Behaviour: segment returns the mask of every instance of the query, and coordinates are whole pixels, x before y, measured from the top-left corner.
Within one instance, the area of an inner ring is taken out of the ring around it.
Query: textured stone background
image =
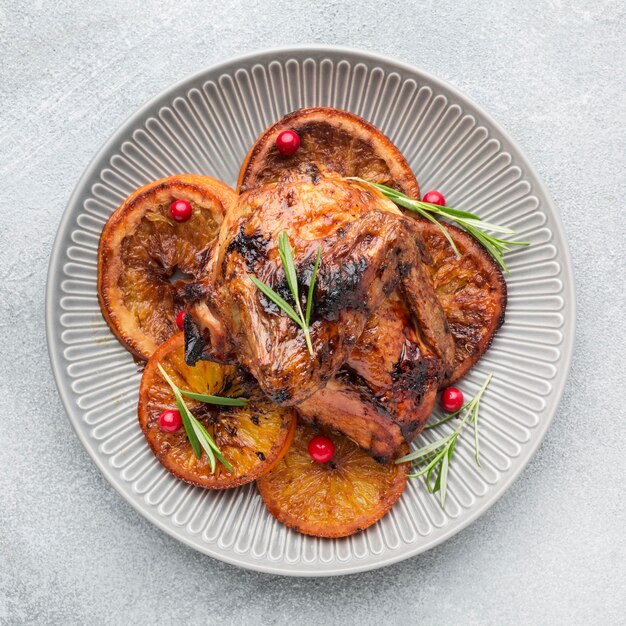
[[[87,3],[1,0],[0,9],[0,270],[2,359],[0,363],[0,623],[219,623],[616,624],[626,620],[626,512],[621,482],[626,476],[624,429],[626,245],[623,197],[626,191],[626,15],[622,0],[552,0],[548,2],[361,0],[353,2],[224,0],[220,2],[103,0]],[[380,571],[336,579],[288,579],[242,571],[194,552],[145,522],[104,480],[75,437],[56,393],[46,352],[44,322],[45,275],[54,234],[71,190],[96,150],[128,115],[171,83],[214,62],[257,49],[296,43],[342,44],[380,52],[417,65],[452,83],[488,110],[519,143],[546,182],[561,213],[570,244],[578,291],[578,329],[573,370],[557,417],[533,462],[503,498],[472,526],[432,552]]]

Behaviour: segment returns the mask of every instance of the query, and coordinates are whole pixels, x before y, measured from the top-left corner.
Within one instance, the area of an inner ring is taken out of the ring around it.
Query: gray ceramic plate
[[[50,358],[62,400],[80,440],[105,476],[127,501],[162,530],[206,554],[243,567],[275,573],[312,576],[344,574],[376,568],[416,555],[448,539],[483,513],[502,494],[531,459],[555,413],[569,369],[574,333],[574,290],[568,253],[559,218],[540,179],[517,147],[490,117],[456,90],[421,70],[371,54],[339,48],[302,48],[263,52],[220,64],[171,87],[132,116],[99,151],[78,184],[64,213],[51,257],[47,289],[47,324]],[[445,512],[417,479],[410,482],[401,500],[383,520],[362,534],[338,541],[305,537],[283,527],[266,512],[253,484],[233,491],[207,492],[177,481],[161,467],[148,448],[135,418],[140,373],[129,354],[117,343],[100,314],[96,293],[97,249],[100,232],[108,216],[133,189],[154,179],[180,172],[207,173],[234,185],[242,158],[262,129],[289,111],[311,105],[330,105],[353,111],[379,126],[404,152],[423,189],[441,189],[452,207],[475,210],[482,216],[514,228],[533,245],[510,253],[509,301],[506,322],[485,357],[460,386],[471,395],[490,371],[495,376],[483,402],[481,431],[482,468],[474,466],[470,437],[457,446]]]

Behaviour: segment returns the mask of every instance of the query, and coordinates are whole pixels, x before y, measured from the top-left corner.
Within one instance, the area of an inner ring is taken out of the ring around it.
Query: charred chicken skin
[[[305,421],[343,432],[382,463],[393,458],[404,442],[409,442],[421,431],[433,409],[439,384],[444,372],[441,360],[435,356],[420,336],[415,319],[398,289],[368,319],[365,329],[345,363],[334,378],[323,388],[296,407],[300,415]]]
[[[416,199],[420,198],[418,182],[401,152],[379,129],[353,113],[330,107],[314,107],[291,112],[268,128],[256,141],[242,165],[237,186],[240,192],[277,180],[287,172],[308,163],[345,176],[358,177],[392,187]],[[456,345],[455,366],[441,386],[447,386],[466,374],[484,354],[504,319],[507,296],[505,281],[498,265],[485,249],[469,234],[451,225],[446,226],[461,254],[458,258],[439,228],[426,219],[413,215],[426,250],[425,260],[430,281],[441,304]],[[302,143],[295,154],[286,157],[277,152],[276,141],[278,134],[286,129],[297,132]]]
[[[422,259],[423,247],[415,224],[375,190],[331,174],[323,176],[313,165],[273,183],[245,192],[224,220],[215,251],[202,280],[197,284],[198,300],[189,312],[187,358],[190,363],[200,358],[239,364],[252,373],[265,393],[277,403],[297,406],[304,419],[332,426],[350,437],[381,460],[391,459],[402,443],[417,434],[431,410],[437,386],[452,368],[455,347],[442,310],[427,277]],[[257,289],[249,277],[254,274],[288,301],[292,300],[277,249],[278,235],[285,230],[295,251],[296,270],[304,303],[317,252],[321,248],[321,261],[315,286],[311,321],[312,355],[308,352],[301,329]]]

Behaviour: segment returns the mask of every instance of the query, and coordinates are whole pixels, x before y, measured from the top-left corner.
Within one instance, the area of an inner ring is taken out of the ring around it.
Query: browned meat
[[[420,197],[418,183],[403,155],[381,131],[365,120],[349,112],[329,107],[315,107],[295,111],[283,117],[263,132],[252,147],[241,168],[238,185],[240,192],[278,179],[295,168],[309,163],[344,176],[356,176],[393,187],[416,199]],[[455,368],[442,384],[447,385],[461,377],[482,357],[503,321],[507,298],[506,287],[500,268],[484,248],[467,233],[453,226],[447,226],[462,256],[457,259],[448,242],[437,226],[418,216],[415,221],[425,245],[427,270],[443,309],[456,345]],[[277,135],[287,128],[299,133],[301,145],[295,154],[288,157],[279,154],[275,145]]]
[[[298,404],[326,385],[348,358],[371,315],[400,284],[411,295],[421,296],[413,308],[421,324],[424,343],[429,345],[433,354],[446,356],[451,364],[453,348],[442,311],[424,275],[413,221],[403,216],[394,205],[373,189],[349,182],[335,175],[322,177],[315,167],[305,173],[293,174],[279,182],[243,194],[236,208],[229,212],[222,226],[217,251],[200,291],[205,298],[190,312],[202,331],[210,358],[227,362],[238,362],[252,373],[268,396],[283,404]],[[320,268],[315,288],[311,330],[314,354],[309,354],[300,328],[263,295],[248,278],[253,273],[286,299],[291,300],[277,250],[278,233],[286,230],[294,249],[303,298],[306,293],[318,247],[322,249]]]
[[[413,315],[398,291],[389,297],[369,319],[365,329],[344,365],[334,379],[327,386],[296,407],[304,420],[341,431],[367,450],[379,461],[386,462],[391,459],[404,441],[411,441],[422,429],[432,411],[439,382],[443,379],[444,371],[441,360],[432,354],[422,340]]]

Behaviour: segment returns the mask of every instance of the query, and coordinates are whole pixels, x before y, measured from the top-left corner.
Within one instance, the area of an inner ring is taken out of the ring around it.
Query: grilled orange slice
[[[322,169],[335,171],[345,176],[356,176],[393,187],[419,200],[419,189],[416,179],[399,150],[375,127],[353,114],[329,107],[318,107],[294,112],[284,117],[264,132],[250,150],[241,170],[238,183],[241,191],[278,179],[294,168],[312,161]],[[450,377],[442,386],[446,386],[464,375],[483,355],[503,321],[506,304],[506,286],[499,266],[479,243],[459,228],[447,226],[462,256],[457,260],[451,247],[439,229],[429,221],[416,217],[420,225],[427,251],[433,262],[427,266],[444,311],[456,344],[455,368]],[[274,145],[278,133],[288,128],[298,132],[302,144],[293,156],[286,157],[279,154]]]
[[[292,409],[275,405],[265,398],[258,388],[245,384],[245,396],[250,401],[246,407],[227,407],[202,403],[186,398],[185,402],[190,410],[212,436],[233,470],[228,469],[218,461],[213,474],[205,454],[197,459],[183,427],[173,433],[165,433],[159,428],[158,417],[163,410],[176,408],[175,398],[169,385],[164,379],[158,368],[159,363],[180,389],[205,394],[229,396],[242,394],[244,386],[235,367],[203,361],[192,367],[186,365],[184,359],[184,333],[178,333],[157,349],[146,365],[141,381],[138,413],[139,423],[150,446],[159,461],[175,476],[189,483],[209,489],[224,489],[238,486],[254,480],[270,470],[281,458],[290,446],[296,427],[296,417]]]
[[[316,433],[310,426],[299,424],[291,447],[273,470],[259,479],[257,485],[265,504],[272,515],[287,526],[303,534],[332,538],[349,536],[372,525],[385,515],[400,497],[406,485],[407,464],[379,464],[347,437],[323,430],[325,435],[331,438],[335,446],[335,454],[332,460],[326,463],[318,463],[311,458],[308,452],[308,443]],[[400,453],[406,453],[406,447]]]
[[[202,271],[210,246],[215,239],[227,207],[236,202],[237,196],[233,190],[221,182],[209,177],[196,175],[178,175],[156,181],[140,188],[130,195],[110,217],[103,230],[100,240],[98,266],[98,295],[103,314],[112,331],[126,348],[140,359],[148,359],[158,346],[178,330],[175,321],[176,314],[186,308],[187,302],[195,297],[192,289],[185,289],[189,282],[189,276],[194,278]],[[187,222],[177,222],[169,217],[169,207],[173,200],[186,200],[192,205],[193,214]],[[181,280],[171,282],[177,273],[183,276]]]
[[[500,268],[483,246],[467,233],[452,225],[447,227],[461,255],[459,259],[436,225],[422,220],[421,234],[432,261],[427,267],[436,293],[444,311],[449,328],[455,342],[455,362],[452,374],[441,386],[446,387],[466,374],[484,354],[503,322],[507,299],[507,287]]]
[[[378,128],[356,115],[332,107],[316,107],[299,110],[284,117],[265,131],[251,148],[241,168],[238,184],[240,192],[277,180],[288,170],[293,170],[308,163],[315,163],[319,166],[338,173],[343,176],[357,176],[364,179],[393,187],[413,197],[419,197],[419,188],[414,175],[403,156],[393,143]],[[276,139],[281,130],[290,129],[298,133],[301,143],[299,149],[291,156],[282,156],[275,147]]]

